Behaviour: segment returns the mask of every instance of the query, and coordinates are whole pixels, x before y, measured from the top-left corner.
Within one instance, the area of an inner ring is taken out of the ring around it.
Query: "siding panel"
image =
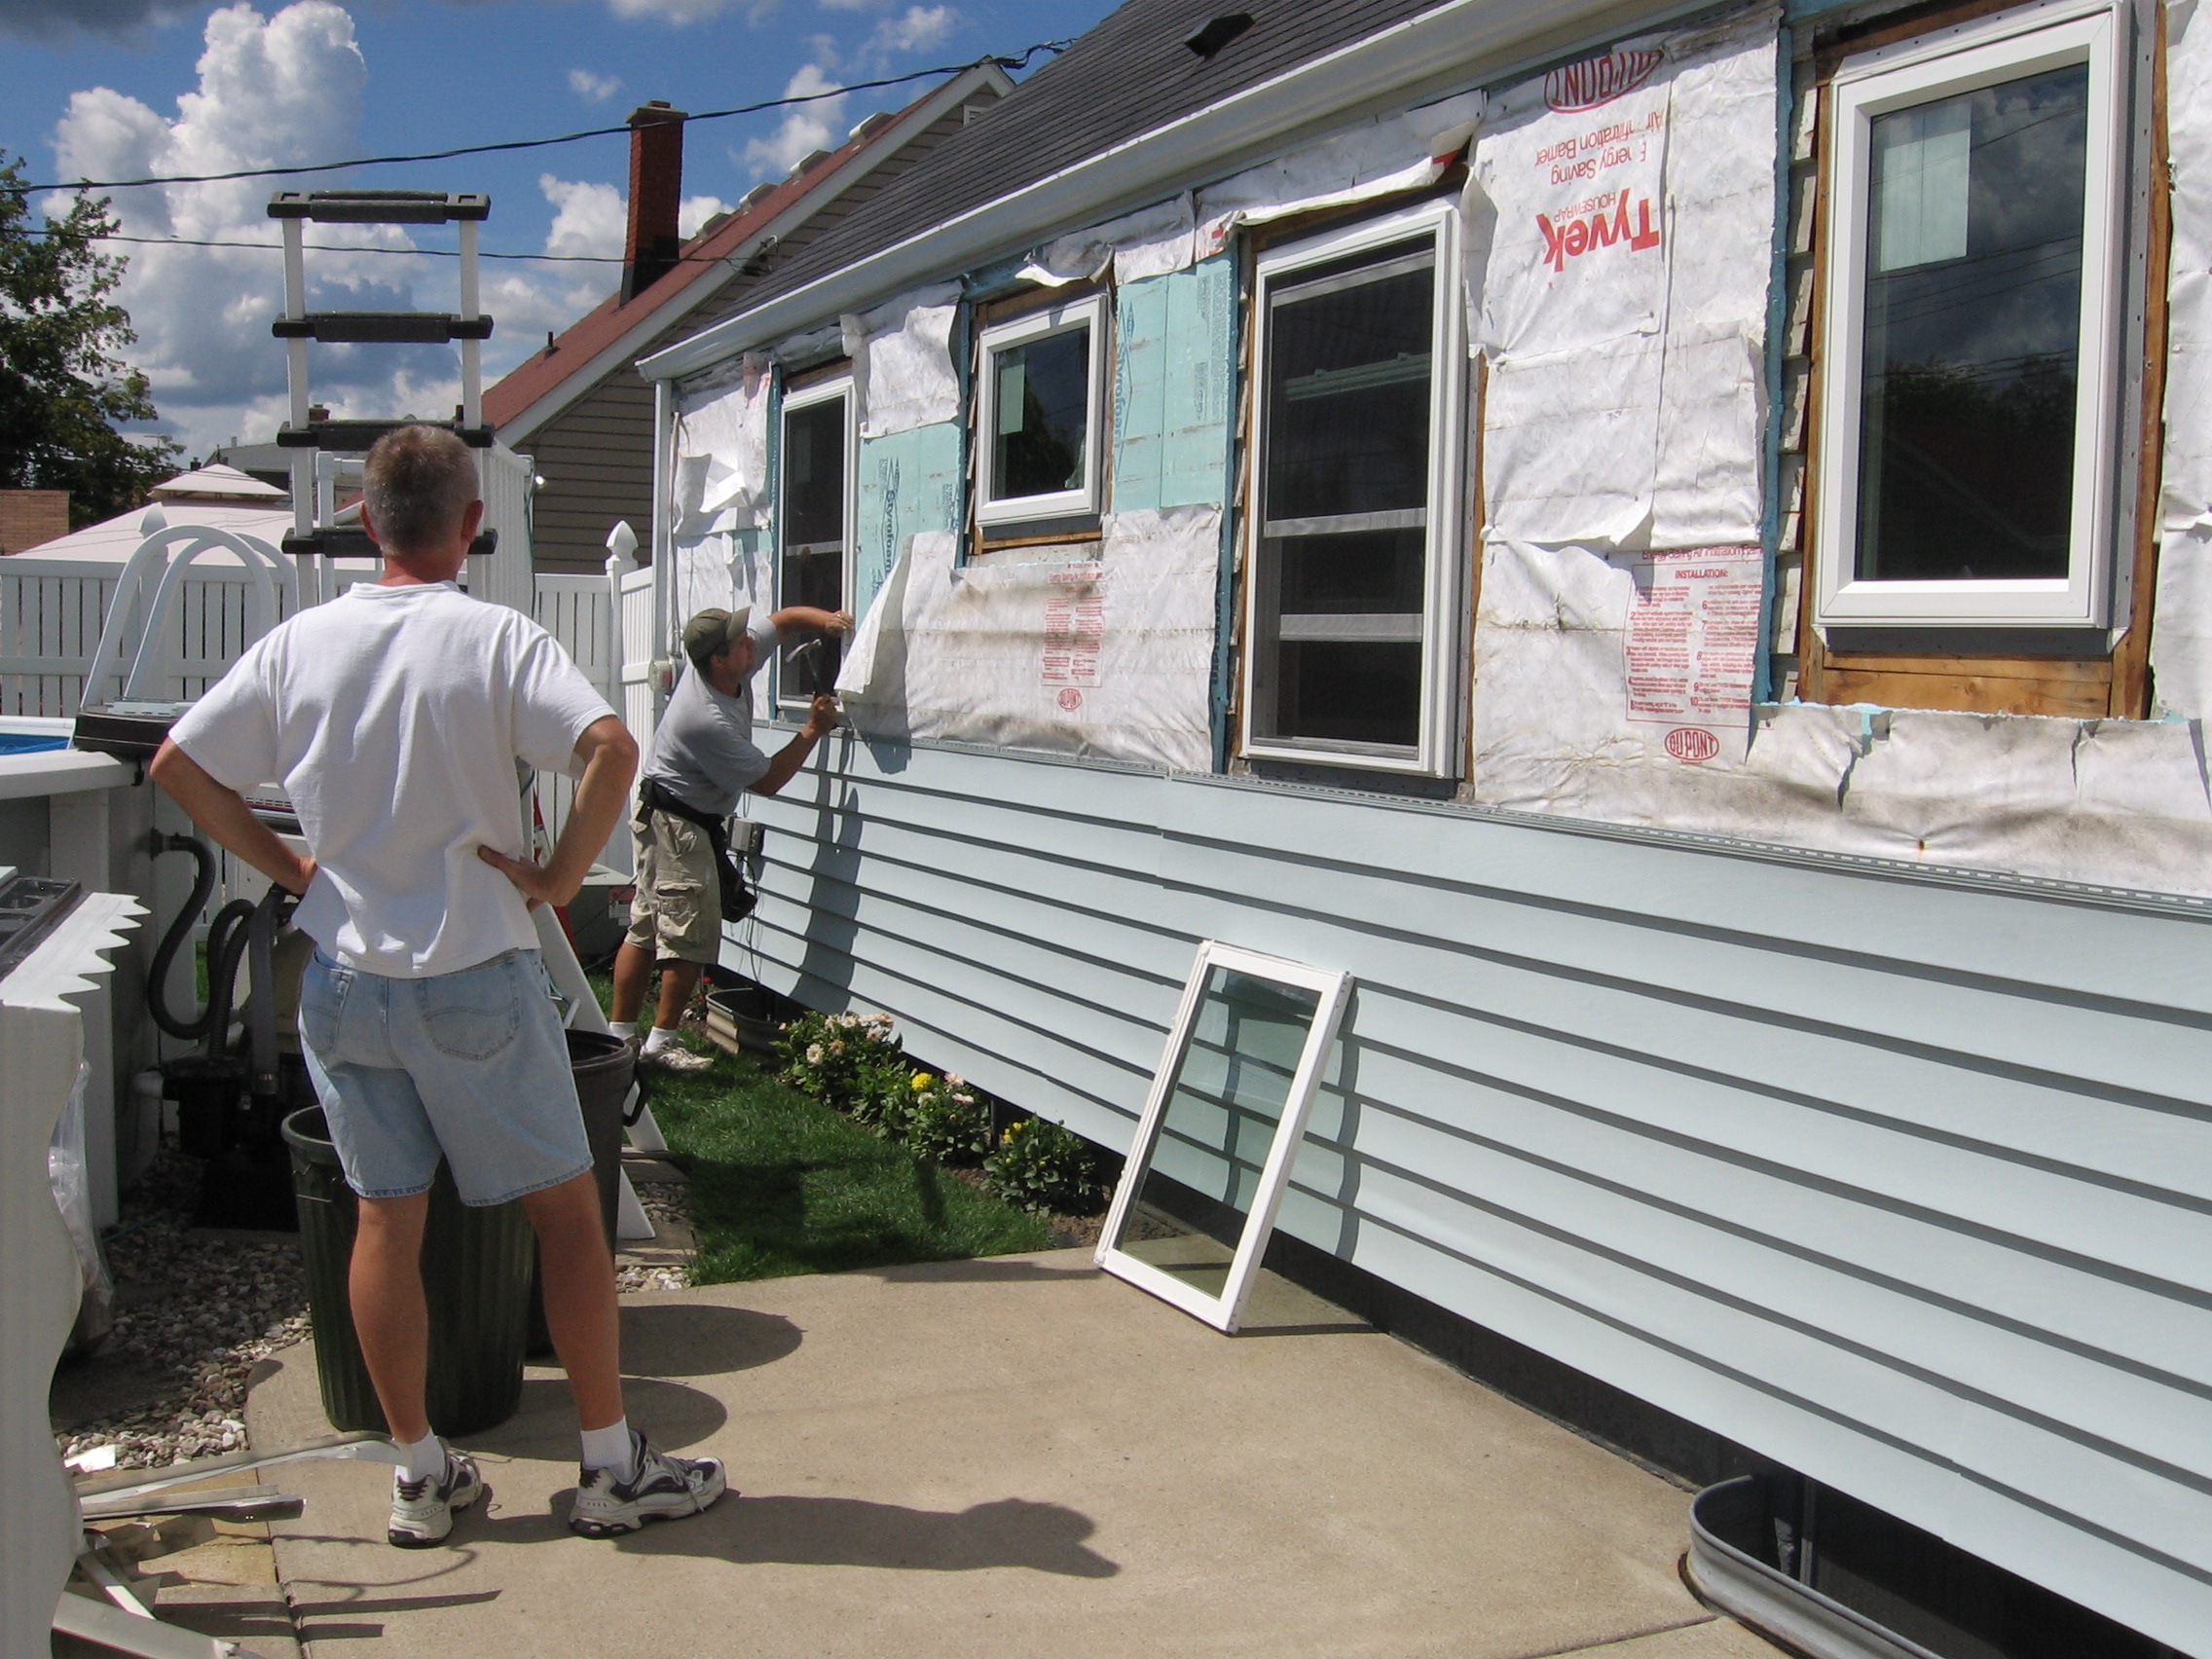
[[[1284,1230],[1432,1301],[2156,1634],[2212,1629],[2212,990],[2201,971],[2207,919],[2137,899],[1972,881],[1301,789],[1062,764],[940,748],[852,747],[756,813],[772,827],[762,905],[732,958],[817,1006],[889,1009],[916,1053],[1110,1144],[1126,1144],[1197,941],[1205,936],[1353,972],[1359,983],[1281,1215]]]

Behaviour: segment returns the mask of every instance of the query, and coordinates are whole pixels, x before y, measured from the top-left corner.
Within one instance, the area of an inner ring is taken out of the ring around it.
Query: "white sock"
[[[645,1043],[643,1051],[647,1054],[654,1053],[677,1043],[677,1033],[675,1029],[655,1026],[649,1032]]]
[[[581,1462],[586,1469],[602,1468],[611,1470],[618,1480],[626,1482],[635,1478],[637,1473],[636,1450],[626,1418],[603,1428],[580,1430]]]
[[[627,1040],[635,1035],[635,1022],[610,1021],[609,1026],[610,1033],[620,1039]]]
[[[441,1439],[433,1432],[418,1442],[398,1446],[407,1463],[403,1474],[410,1481],[419,1481],[443,1476],[447,1466],[447,1455]]]

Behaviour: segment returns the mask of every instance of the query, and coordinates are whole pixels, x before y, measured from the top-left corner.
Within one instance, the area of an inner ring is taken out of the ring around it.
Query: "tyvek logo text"
[[[1650,199],[1637,200],[1633,191],[1623,190],[1609,214],[1604,207],[1586,216],[1562,214],[1556,219],[1538,212],[1536,220],[1544,240],[1542,260],[1556,272],[1563,272],[1567,260],[1600,247],[1620,244],[1639,251],[1660,246],[1662,236],[1653,221]]]

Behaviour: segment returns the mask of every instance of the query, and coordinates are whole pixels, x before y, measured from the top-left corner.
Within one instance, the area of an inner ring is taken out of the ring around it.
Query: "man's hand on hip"
[[[520,860],[480,845],[477,854],[482,861],[500,870],[527,899],[532,909],[545,903],[563,903],[573,895],[559,895],[553,875],[546,867],[533,861]]]

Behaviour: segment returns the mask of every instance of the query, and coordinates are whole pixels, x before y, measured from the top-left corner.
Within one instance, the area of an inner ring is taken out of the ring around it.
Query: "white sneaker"
[[[582,1468],[569,1523],[571,1531],[588,1538],[608,1538],[638,1530],[649,1522],[702,1513],[725,1493],[726,1482],[722,1465],[715,1458],[689,1459],[672,1456],[653,1448],[634,1427],[631,1433],[638,1473],[630,1482],[620,1482],[610,1468]]]
[[[693,1073],[710,1069],[714,1063],[713,1057],[693,1052],[678,1044],[672,1043],[655,1050],[642,1050],[639,1063],[677,1073]]]
[[[409,1481],[403,1471],[395,1471],[387,1541],[401,1548],[426,1548],[442,1543],[452,1530],[454,1513],[474,1504],[484,1490],[474,1459],[448,1447],[446,1471],[442,1477]]]

